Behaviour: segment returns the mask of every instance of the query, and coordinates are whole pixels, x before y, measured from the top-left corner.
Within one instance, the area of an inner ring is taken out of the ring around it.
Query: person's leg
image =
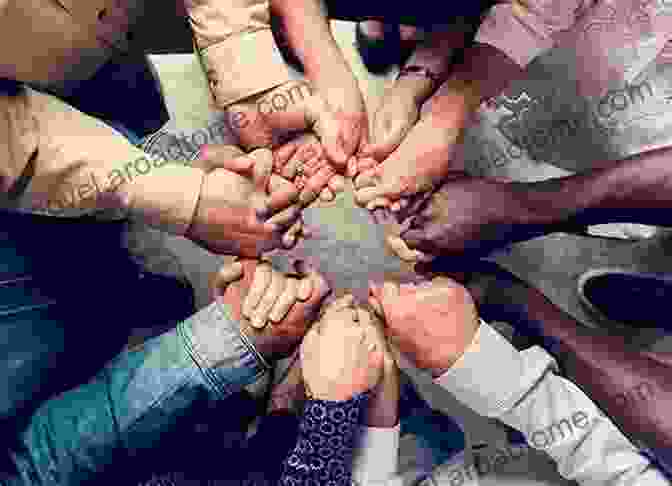
[[[18,427],[17,418],[30,413],[42,399],[76,385],[87,379],[126,344],[131,325],[160,325],[178,322],[193,312],[192,290],[186,286],[179,288],[163,283],[159,286],[152,276],[148,276],[149,285],[145,284],[141,271],[130,259],[121,242],[123,223],[101,223],[85,218],[74,220],[0,212],[0,330],[0,367],[3,371],[0,394],[0,420]]]

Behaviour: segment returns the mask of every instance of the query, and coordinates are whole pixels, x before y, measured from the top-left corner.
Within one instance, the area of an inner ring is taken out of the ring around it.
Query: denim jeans
[[[141,347],[120,353],[85,383],[44,401],[36,410],[24,414],[25,419],[20,426],[7,427],[2,434],[4,452],[0,466],[0,485],[89,484],[132,483],[162,458],[160,444],[176,440],[193,418],[193,411],[231,397],[262,376],[269,368],[241,333],[226,307],[215,302],[168,332],[146,342]],[[49,365],[59,372],[62,365],[58,358],[67,358],[67,363],[85,365],[77,351],[88,357],[96,354],[85,349],[101,343],[90,339],[93,330],[67,352],[57,346],[64,342],[64,333],[60,330],[54,333],[59,339],[51,350],[52,340],[37,346],[43,355],[17,364],[28,369],[22,375],[37,378],[24,384],[32,391],[27,398],[33,398],[42,391],[37,381],[48,381],[43,376],[53,376]],[[13,314],[21,317],[21,324],[42,332],[37,339],[51,339],[52,328],[60,323],[43,319],[37,313],[59,305],[45,301],[42,306]],[[2,326],[6,339],[2,342],[11,351],[14,326]],[[4,362],[7,379],[13,377],[8,372],[16,363],[9,359]],[[89,326],[95,330],[100,323],[92,316],[88,316]],[[23,346],[30,357],[30,343]],[[45,366],[39,358],[52,360]],[[30,333],[20,335],[26,340]],[[5,409],[13,406],[10,400]]]

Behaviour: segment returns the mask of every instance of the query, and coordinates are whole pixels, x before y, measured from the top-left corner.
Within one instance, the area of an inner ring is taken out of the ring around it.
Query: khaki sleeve
[[[184,0],[193,32],[196,46],[208,78],[210,89],[217,107],[224,108],[236,102],[285,83],[292,79],[290,72],[276,45],[271,31],[269,2],[261,0]]]
[[[104,123],[78,111],[54,97],[25,88],[18,96],[0,96],[0,140],[4,148],[0,153],[0,188],[3,207],[14,210],[65,217],[72,217],[101,212],[119,213],[176,235],[184,235],[194,214],[204,176],[204,171],[175,162],[169,162],[153,157],[132,145],[126,138]]]

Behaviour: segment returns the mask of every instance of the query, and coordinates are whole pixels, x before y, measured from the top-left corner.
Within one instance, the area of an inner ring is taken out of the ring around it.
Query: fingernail
[[[300,282],[297,294],[299,300],[304,301],[308,300],[312,292],[312,282],[307,278],[303,278]]]
[[[266,325],[266,321],[257,316],[254,316],[251,320],[251,325],[256,329],[263,329]]]

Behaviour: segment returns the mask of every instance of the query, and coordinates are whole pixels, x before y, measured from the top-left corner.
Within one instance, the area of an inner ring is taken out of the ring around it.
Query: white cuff
[[[380,482],[384,483],[397,473],[400,430],[400,423],[393,427],[386,428],[372,427],[360,427],[360,441],[354,455],[353,464],[353,480],[362,485]]]
[[[538,378],[554,359],[541,348],[535,347],[528,350],[524,356],[509,343],[506,339],[487,323],[482,322],[471,344],[460,359],[445,373],[434,381],[450,391],[458,400],[481,415],[492,417],[498,417],[510,410],[517,402],[523,393],[532,387],[532,381]]]

